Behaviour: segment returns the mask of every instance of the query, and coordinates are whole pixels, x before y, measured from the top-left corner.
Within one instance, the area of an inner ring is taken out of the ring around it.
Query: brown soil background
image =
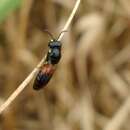
[[[31,82],[5,112],[0,117],[0,130],[130,130],[130,114],[129,116],[130,108],[130,98],[129,94],[130,80],[130,14],[130,0],[82,0],[80,7],[68,31],[62,40],[63,45],[62,52],[62,58],[53,77],[45,89],[37,92],[32,89],[33,82],[34,78]],[[47,34],[40,30],[47,29],[51,31],[55,37],[57,37],[64,25],[74,5],[75,1],[73,0],[24,0],[23,6],[8,16],[8,17],[0,26],[0,102],[3,103],[7,98],[27,76],[30,73],[47,51],[47,46],[50,39]]]

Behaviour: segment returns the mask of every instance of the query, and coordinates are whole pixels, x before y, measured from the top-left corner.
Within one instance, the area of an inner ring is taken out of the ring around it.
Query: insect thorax
[[[50,49],[49,50],[47,56],[47,61],[51,63],[52,64],[57,64],[59,61],[61,57],[61,43],[58,41],[55,40],[48,43],[50,44],[48,45]]]

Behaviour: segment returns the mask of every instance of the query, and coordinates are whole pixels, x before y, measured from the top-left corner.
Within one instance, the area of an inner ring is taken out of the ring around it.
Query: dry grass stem
[[[128,117],[130,110],[130,97],[128,97],[125,102],[124,105],[122,105],[120,109],[119,109],[115,115],[108,123],[105,127],[104,130],[119,130],[125,121]]]
[[[18,87],[6,101],[1,105],[0,110],[0,115],[12,102],[22,91],[28,84],[37,72],[38,71],[40,66],[44,63],[45,59],[45,56],[37,66],[29,75]]]
[[[77,0],[77,1],[73,9],[71,14],[70,15],[70,16],[63,29],[61,30],[63,31],[67,30],[70,24],[71,23],[74,16],[78,8],[81,1],[82,0]],[[65,33],[62,33],[59,38],[58,41],[62,41],[61,40]]]
[[[43,58],[39,64],[37,66],[29,75],[18,87],[10,97],[1,105],[0,110],[0,115],[12,102],[22,91],[28,84],[35,75],[39,69],[39,68],[44,62],[45,58]],[[72,19],[73,19],[78,8],[80,4],[80,0],[77,0],[75,5],[69,18],[68,19],[68,20],[65,25],[63,29],[61,30],[67,30],[72,21]],[[58,40],[59,42],[61,40],[64,35],[64,33],[62,33]]]
[[[112,86],[114,91],[122,98],[124,99],[125,98],[128,96],[129,92],[128,86],[121,78],[113,69],[113,68],[108,65],[106,65],[106,66],[101,68],[101,71],[103,74],[107,79]]]
[[[104,22],[103,17],[98,14],[95,13],[88,16],[82,18],[77,24],[77,30],[83,30],[84,32],[84,33],[81,39],[80,38],[80,43],[79,47],[77,51],[76,58],[79,60],[76,60],[76,68],[78,75],[79,84],[82,90],[81,93],[81,95],[85,95],[83,102],[86,100],[86,106],[84,106],[83,113],[87,113],[81,116],[83,116],[81,120],[82,125],[84,130],[88,129],[90,130],[94,130],[94,115],[92,99],[90,89],[89,91],[88,74],[88,68],[85,66],[87,66],[87,62],[86,62],[93,48],[101,42],[103,33],[104,33]],[[83,94],[84,93],[86,94]]]
[[[24,0],[22,6],[16,10],[5,20],[0,27],[0,100],[2,104],[0,108],[1,118],[1,122],[0,129],[12,129],[37,130],[47,129],[48,130],[82,130],[130,130],[129,122],[130,122],[129,112],[130,108],[130,98],[129,94],[130,90],[130,23],[130,0],[118,0],[120,1],[106,0],[101,2],[101,0],[28,0]],[[58,41],[63,41],[60,43],[64,43],[62,50],[62,56],[55,73],[45,88],[37,92],[30,86],[23,93],[22,90],[28,85],[32,78],[34,79],[37,73],[45,60],[44,53],[46,57],[47,51],[48,51],[47,46],[49,37],[42,30],[47,29],[57,33],[53,36],[58,35]],[[79,6],[80,3],[80,9],[74,19],[72,19]],[[13,101],[19,94],[20,96],[18,100]],[[63,31],[67,31],[67,33],[58,34]],[[37,65],[41,58],[43,60]],[[10,94],[15,90],[16,90],[12,95]],[[65,19],[69,19],[66,23]],[[8,107],[12,103],[12,107]],[[6,98],[8,100],[4,102]]]

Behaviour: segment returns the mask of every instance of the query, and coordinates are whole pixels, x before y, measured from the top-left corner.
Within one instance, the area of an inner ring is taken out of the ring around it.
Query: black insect
[[[49,49],[46,57],[45,62],[41,68],[40,69],[36,77],[34,82],[33,87],[35,90],[39,90],[47,85],[47,84],[51,78],[53,74],[55,71],[55,64],[56,64],[60,61],[61,55],[61,42],[54,38],[53,38],[52,34],[47,31],[47,32],[52,38],[53,39],[49,41],[48,45]],[[61,34],[62,33],[66,31],[62,31],[60,34],[59,37]]]

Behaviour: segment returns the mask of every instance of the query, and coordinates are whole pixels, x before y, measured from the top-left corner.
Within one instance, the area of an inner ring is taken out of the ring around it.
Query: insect
[[[57,40],[63,32],[67,32],[66,31],[62,31],[59,35],[57,39],[54,38],[50,32],[46,31],[51,37],[52,38],[48,43],[49,50],[48,51],[45,61],[43,65],[40,69],[34,81],[33,88],[35,90],[39,90],[47,85],[47,84],[50,80],[55,71],[55,64],[58,64],[61,58],[61,42]]]

